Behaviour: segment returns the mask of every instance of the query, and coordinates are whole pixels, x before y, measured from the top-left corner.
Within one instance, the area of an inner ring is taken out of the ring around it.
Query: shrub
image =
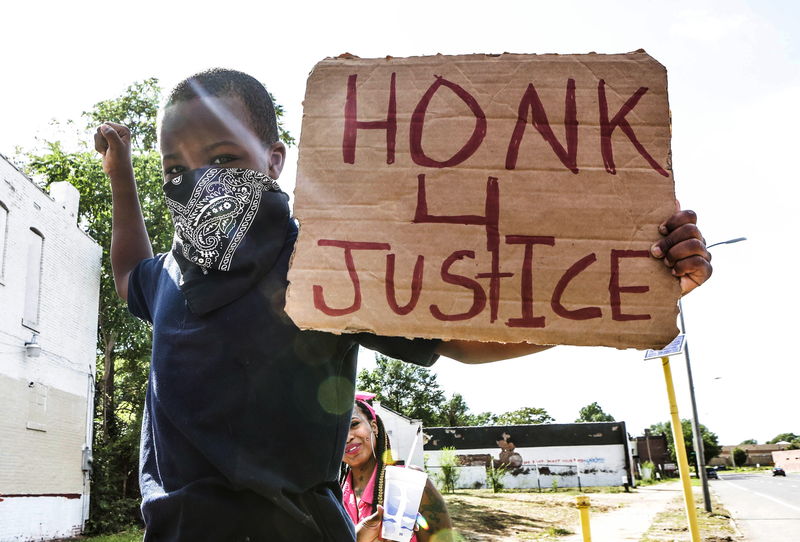
[[[745,466],[747,459],[747,452],[743,449],[738,447],[733,450],[732,456],[734,461],[735,466],[740,467]]]
[[[650,461],[646,461],[641,464],[641,476],[642,480],[647,481],[652,481],[655,476],[655,465]]]
[[[448,493],[454,493],[455,489],[455,485],[458,477],[457,467],[459,466],[459,462],[455,452],[455,448],[449,447],[444,447],[441,452],[440,459],[440,473],[436,477],[441,486],[442,491]]]
[[[492,460],[487,468],[487,480],[494,493],[500,492],[504,487],[502,479],[508,471],[508,467],[501,465],[496,466]]]

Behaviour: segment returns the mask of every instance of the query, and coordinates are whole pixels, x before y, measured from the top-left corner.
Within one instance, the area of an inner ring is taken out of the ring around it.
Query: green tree
[[[497,415],[490,412],[480,412],[482,413],[472,414],[469,417],[469,422],[467,425],[473,426],[477,426],[494,425]]]
[[[615,421],[613,416],[604,412],[597,402],[594,402],[580,409],[579,416],[575,421],[576,423],[585,422],[611,422]]]
[[[555,421],[544,408],[530,407],[524,407],[519,409],[501,414],[495,417],[493,421],[493,425],[510,425],[533,424],[539,424],[550,423]]]
[[[800,442],[800,435],[792,433],[782,433],[767,442],[769,444],[776,444],[780,442],[787,442],[791,443],[796,441]]]
[[[756,439],[746,439],[739,444],[742,445],[757,445],[758,443]]]
[[[471,413],[469,408],[461,394],[455,393],[439,410],[439,418],[438,423],[442,426],[448,427],[493,425],[498,416],[490,412],[484,412],[475,414]]]
[[[439,406],[446,402],[445,396],[437,380],[437,376],[428,369],[378,354],[376,354],[376,367],[371,371],[364,369],[358,375],[357,385],[358,389],[375,393],[381,404],[409,418],[422,420],[425,426],[439,426],[441,418]]]
[[[447,402],[443,404],[440,410],[438,421],[440,425],[448,427],[465,426],[472,425],[473,417],[469,414],[469,409],[462,395],[456,392]]]
[[[90,110],[83,113],[84,117],[88,122],[88,127],[92,129],[103,122],[110,121],[125,125],[131,130],[131,139],[133,148],[147,151],[156,150],[157,136],[157,117],[161,93],[157,78],[150,78],[145,80],[131,84],[123,94],[119,97],[99,102]],[[278,122],[279,137],[286,145],[293,145],[295,141],[294,137],[286,130],[283,122],[284,108],[276,102],[274,97],[270,92]]]
[[[87,121],[87,128],[91,130],[106,121],[115,122],[127,126],[131,132],[132,147],[140,152],[144,152],[156,150],[157,136],[157,129],[156,122],[161,90],[157,78],[150,78],[143,81],[132,83],[121,96],[99,102],[90,110],[83,113],[84,117]]]
[[[739,447],[737,447],[733,450],[732,455],[735,466],[740,467],[745,465],[747,461],[748,455],[746,451]]]
[[[719,454],[722,448],[719,444],[717,435],[709,431],[706,426],[700,423],[700,432],[703,440],[704,452],[704,458],[706,463]],[[667,421],[662,423],[651,425],[649,429],[653,435],[661,434],[666,436],[668,447],[668,452],[673,462],[677,462],[674,446],[674,441],[672,431],[671,422]],[[681,422],[687,455],[690,464],[696,464],[696,455],[694,451],[691,421],[687,419],[682,419]]]
[[[157,78],[132,83],[119,97],[99,102],[83,115],[86,129],[90,135],[77,150],[67,151],[61,142],[46,140],[41,149],[23,154],[22,159],[28,173],[40,180],[45,189],[57,181],[69,181],[80,192],[79,224],[103,249],[98,330],[94,433],[94,465],[89,532],[106,532],[115,531],[139,520],[138,461],[139,434],[151,349],[150,327],[130,315],[124,302],[116,295],[108,252],[111,238],[111,194],[109,182],[102,170],[100,157],[93,149],[93,135],[100,122],[111,121],[127,125],[132,131],[132,160],[144,217],[155,253],[169,250],[172,239],[172,223],[163,198],[161,186],[162,175],[160,157],[155,149],[157,139],[156,116],[160,95]],[[294,139],[280,126],[280,135],[283,142],[291,143]],[[283,109],[277,106],[275,111],[282,115]]]

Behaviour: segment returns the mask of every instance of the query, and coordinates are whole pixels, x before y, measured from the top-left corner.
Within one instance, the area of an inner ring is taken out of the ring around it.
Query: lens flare
[[[345,378],[333,376],[328,378],[320,385],[318,390],[317,399],[324,410],[332,414],[340,415],[351,411],[352,407],[352,397],[354,393],[354,387],[352,382]]]
[[[421,514],[417,514],[417,524],[420,528],[425,530],[429,530],[429,525],[425,518]]]
[[[195,79],[189,79],[188,82],[195,94],[200,97],[208,108],[220,121],[228,126],[232,133],[236,133],[248,140],[249,144],[252,148],[263,148],[264,145],[255,133],[252,127],[247,124],[223,105],[220,101],[213,99],[218,97],[211,94]]]

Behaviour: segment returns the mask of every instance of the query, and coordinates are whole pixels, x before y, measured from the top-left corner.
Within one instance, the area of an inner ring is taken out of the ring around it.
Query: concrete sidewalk
[[[657,514],[664,510],[669,502],[682,495],[681,483],[677,482],[668,483],[651,486],[637,487],[635,496],[630,502],[619,509],[602,514],[591,514],[590,508],[590,525],[592,542],[604,542],[639,541],[644,533],[648,530]],[[559,538],[559,542],[583,542],[583,537],[579,525],[577,534]],[[591,503],[597,502],[602,504],[602,494],[590,495]]]

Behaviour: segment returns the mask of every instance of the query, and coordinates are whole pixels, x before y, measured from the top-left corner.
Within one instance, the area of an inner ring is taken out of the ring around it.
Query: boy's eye
[[[211,161],[211,165],[221,165],[232,161],[238,159],[234,156],[230,155],[222,155],[214,157]]]
[[[172,175],[181,173],[185,170],[185,166],[176,165],[164,169],[164,174],[168,175]]]

